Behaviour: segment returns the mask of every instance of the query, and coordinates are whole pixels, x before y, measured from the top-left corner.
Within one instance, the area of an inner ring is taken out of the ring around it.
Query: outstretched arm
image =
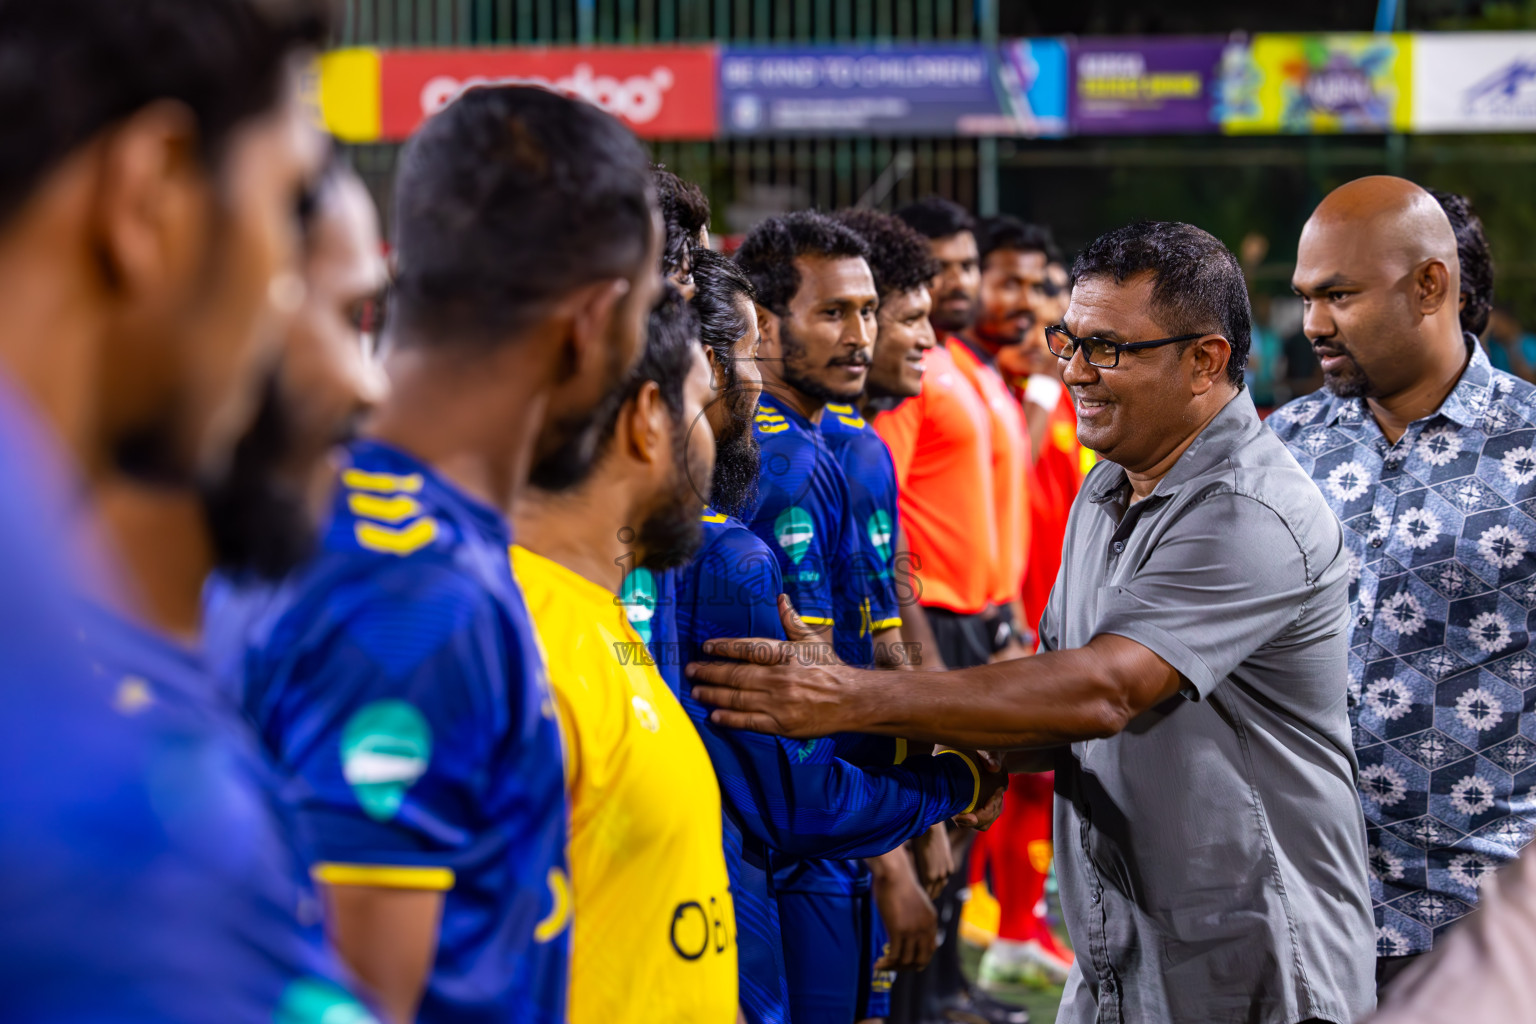
[[[688,669],[695,699],[717,707],[710,719],[718,725],[796,737],[812,737],[840,731],[869,732],[968,748],[1002,749],[1053,746],[1116,734],[1135,716],[1178,694],[1183,680],[1171,665],[1141,643],[1113,634],[1100,634],[1082,648],[946,673],[941,686],[921,674],[878,672],[817,663],[814,652],[805,660],[793,643],[714,641],[707,650],[744,661],[693,664]]]

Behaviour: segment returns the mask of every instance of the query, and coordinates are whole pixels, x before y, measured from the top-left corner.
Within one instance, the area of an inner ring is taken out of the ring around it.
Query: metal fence
[[[995,37],[995,0],[345,0],[340,45],[406,47],[497,45],[656,44],[714,41],[724,43],[817,43],[875,40],[975,40]],[[715,231],[740,232],[770,212],[797,207],[835,208],[861,203],[887,209],[931,192],[947,196],[971,208],[990,208],[996,201],[979,183],[992,144],[971,139],[826,139],[744,140],[651,144],[656,160],[705,188],[712,201]],[[354,162],[387,212],[397,145],[353,146]]]

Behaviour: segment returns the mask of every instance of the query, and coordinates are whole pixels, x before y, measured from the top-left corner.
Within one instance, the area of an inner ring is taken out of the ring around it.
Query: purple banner
[[[1225,39],[1081,39],[1072,45],[1069,82],[1071,127],[1075,134],[1168,133],[1217,132],[1220,127],[1216,112]]]

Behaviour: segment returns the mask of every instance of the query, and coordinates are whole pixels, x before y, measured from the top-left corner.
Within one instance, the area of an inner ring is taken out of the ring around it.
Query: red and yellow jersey
[[[991,597],[991,565],[997,560],[998,540],[993,514],[992,428],[988,409],[942,345],[926,353],[922,393],[875,417],[874,427],[890,449],[897,480],[900,516],[908,540],[921,603],[971,615],[984,610]]]
[[[980,396],[988,411],[990,423],[993,505],[998,541],[998,556],[992,563],[988,593],[989,601],[998,606],[1007,605],[1017,597],[1024,582],[1030,551],[1030,526],[1028,479],[1032,458],[1029,434],[1022,407],[996,368],[980,359],[961,340],[951,337],[946,344],[957,368]]]
[[[565,567],[520,547],[512,548],[513,566],[546,653],[549,675],[564,736],[571,811],[569,854],[573,909],[569,1010],[570,1024],[620,1024],[665,1021],[681,1024],[735,1024],[738,1004],[738,966],[735,918],[724,853],[720,791],[710,758],[691,720],[649,660],[616,595]]]

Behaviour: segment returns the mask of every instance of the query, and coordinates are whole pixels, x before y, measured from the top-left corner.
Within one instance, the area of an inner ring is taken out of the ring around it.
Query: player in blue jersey
[[[195,604],[200,575],[230,525],[207,494],[228,485],[236,436],[249,426],[259,377],[299,283],[297,212],[324,155],[299,99],[296,61],[328,38],[324,8],[293,3],[281,10],[239,0],[101,4],[66,0],[45,5],[0,4],[0,64],[21,71],[0,80],[9,144],[0,155],[0,288],[7,316],[0,326],[0,471],[9,486],[0,515],[5,716],[0,769],[0,983],[7,1021],[366,1021],[372,1018],[342,987],[320,944],[314,902],[246,729],[217,696],[197,657],[167,636],[169,606]],[[119,498],[130,489],[152,490],[182,536],[165,565],[149,566],[124,544]]]
[[[675,694],[680,691],[681,665],[676,627],[675,572],[636,565],[628,567],[622,582],[620,597],[631,625],[646,643],[660,675]],[[661,258],[661,271],[686,299],[692,299],[697,291],[694,275],[694,250],[707,243],[710,207],[700,188],[659,165],[652,169],[659,207],[665,230],[665,241]]]
[[[788,988],[773,871],[777,863],[813,856],[855,856],[892,849],[927,824],[968,809],[979,785],[963,758],[947,757],[895,767],[894,745],[885,743],[886,764],[865,771],[840,758],[836,742],[783,745],[751,734],[713,728],[703,707],[685,697],[684,702],[699,728],[720,777],[725,804],[728,857],[737,912],[743,1010],[750,1022],[789,1020],[792,997],[807,990]],[[748,430],[756,398],[757,323],[751,282],[739,268],[710,253],[696,253],[695,276],[699,290],[693,303],[700,317],[703,338],[717,367],[730,368],[722,398],[709,412],[717,438],[717,454],[711,501],[751,514],[759,454]],[[704,640],[750,626],[783,635],[776,604],[782,581],[775,555],[741,521],[714,507],[704,514],[705,546],[695,561],[679,572],[679,631],[686,657],[697,656]],[[838,907],[850,914],[840,959],[826,974],[836,980],[838,1006],[825,1012],[853,1019],[863,958],[865,978],[872,973],[864,933],[853,921],[863,905],[844,901]],[[818,1020],[813,1003],[796,1004],[794,1019]]]
[[[587,474],[621,383],[640,354],[646,316],[659,290],[660,231],[644,151],[627,129],[592,106],[533,87],[474,88],[425,123],[402,152],[393,219],[398,266],[383,353],[392,389],[360,440],[349,446],[320,555],[277,589],[232,579],[208,604],[243,623],[240,650],[223,658],[241,669],[244,706],[277,764],[295,777],[295,810],[308,831],[334,941],[395,1021],[564,1021],[570,905],[565,863],[566,815],[561,744],[535,635],[510,570],[508,517],[526,479],[554,492]]]

